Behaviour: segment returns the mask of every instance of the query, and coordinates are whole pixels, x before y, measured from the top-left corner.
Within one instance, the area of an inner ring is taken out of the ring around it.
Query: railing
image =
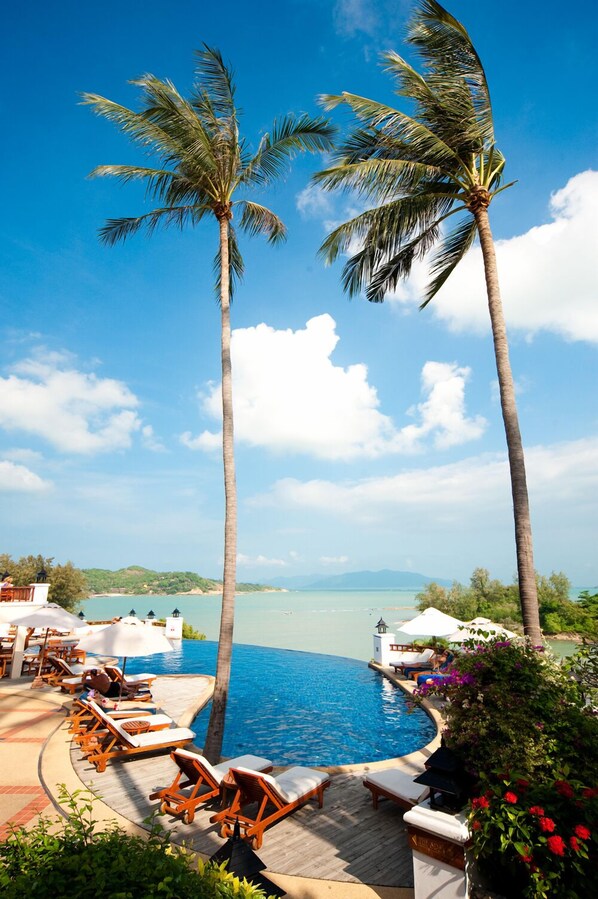
[[[33,600],[34,590],[34,586],[25,586],[21,587],[5,587],[0,590],[0,602],[27,602]]]

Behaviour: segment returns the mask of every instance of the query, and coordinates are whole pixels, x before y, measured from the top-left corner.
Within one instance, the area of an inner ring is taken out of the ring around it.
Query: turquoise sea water
[[[401,622],[416,615],[415,591],[295,591],[241,594],[236,597],[234,642],[342,656],[368,661],[373,655],[373,635],[378,618],[383,617],[391,631]],[[83,604],[88,619],[108,619],[118,615],[126,615],[132,608],[140,618],[153,610],[157,617],[166,617],[177,607],[187,622],[206,635],[208,640],[218,640],[221,595],[133,596],[94,597]]]

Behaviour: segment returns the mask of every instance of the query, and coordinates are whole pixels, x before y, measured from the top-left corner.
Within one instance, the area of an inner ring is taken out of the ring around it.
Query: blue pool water
[[[307,765],[328,766],[371,762],[403,755],[421,748],[435,735],[434,725],[422,709],[409,712],[404,693],[362,662],[348,658],[249,645],[235,644],[234,648],[223,755],[229,757],[249,752],[269,758],[276,765]],[[215,674],[217,642],[185,640],[175,652],[128,660],[127,672],[152,671],[159,674]],[[196,718],[192,726],[197,735],[195,743],[202,746],[209,716],[209,707]]]

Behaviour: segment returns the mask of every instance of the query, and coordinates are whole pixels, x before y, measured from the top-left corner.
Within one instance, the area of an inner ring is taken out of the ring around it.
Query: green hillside
[[[205,593],[221,591],[222,585],[220,581],[202,577],[194,572],[159,572],[138,566],[130,566],[116,571],[95,568],[83,570],[90,594],[118,593],[136,595],[168,594],[185,593],[195,589]],[[270,589],[265,585],[239,583],[235,586],[238,592],[252,592]]]

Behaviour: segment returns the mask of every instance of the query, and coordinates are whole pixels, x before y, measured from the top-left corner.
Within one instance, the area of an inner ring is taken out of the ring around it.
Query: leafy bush
[[[25,586],[36,582],[37,576],[41,569],[45,570],[50,587],[48,599],[53,602],[72,612],[78,608],[81,600],[87,598],[88,594],[86,581],[82,572],[69,561],[63,565],[54,563],[54,559],[41,556],[43,555],[21,557],[18,561],[14,560],[7,554],[0,554],[0,573],[7,571],[13,578],[14,586]]]
[[[105,830],[98,830],[92,816],[94,797],[85,791],[76,791],[69,795],[62,786],[61,799],[70,809],[70,818],[53,821],[42,817],[32,830],[15,829],[5,842],[0,844],[0,894],[6,899],[56,899],[61,896],[70,899],[88,899],[91,895],[105,899],[229,899],[265,899],[264,892],[229,873],[221,866],[200,862],[194,870],[191,856],[183,850],[177,851],[170,846],[167,833],[157,824],[152,825],[148,839],[132,836],[113,824]]]
[[[455,752],[472,779],[471,801],[468,812],[472,833],[472,850],[481,867],[491,874],[494,888],[503,889],[508,896],[579,898],[596,862],[598,822],[598,718],[587,703],[579,683],[552,656],[524,642],[495,641],[475,646],[457,657],[443,683],[422,686],[417,692],[417,698],[435,694],[446,698],[444,744]]]

